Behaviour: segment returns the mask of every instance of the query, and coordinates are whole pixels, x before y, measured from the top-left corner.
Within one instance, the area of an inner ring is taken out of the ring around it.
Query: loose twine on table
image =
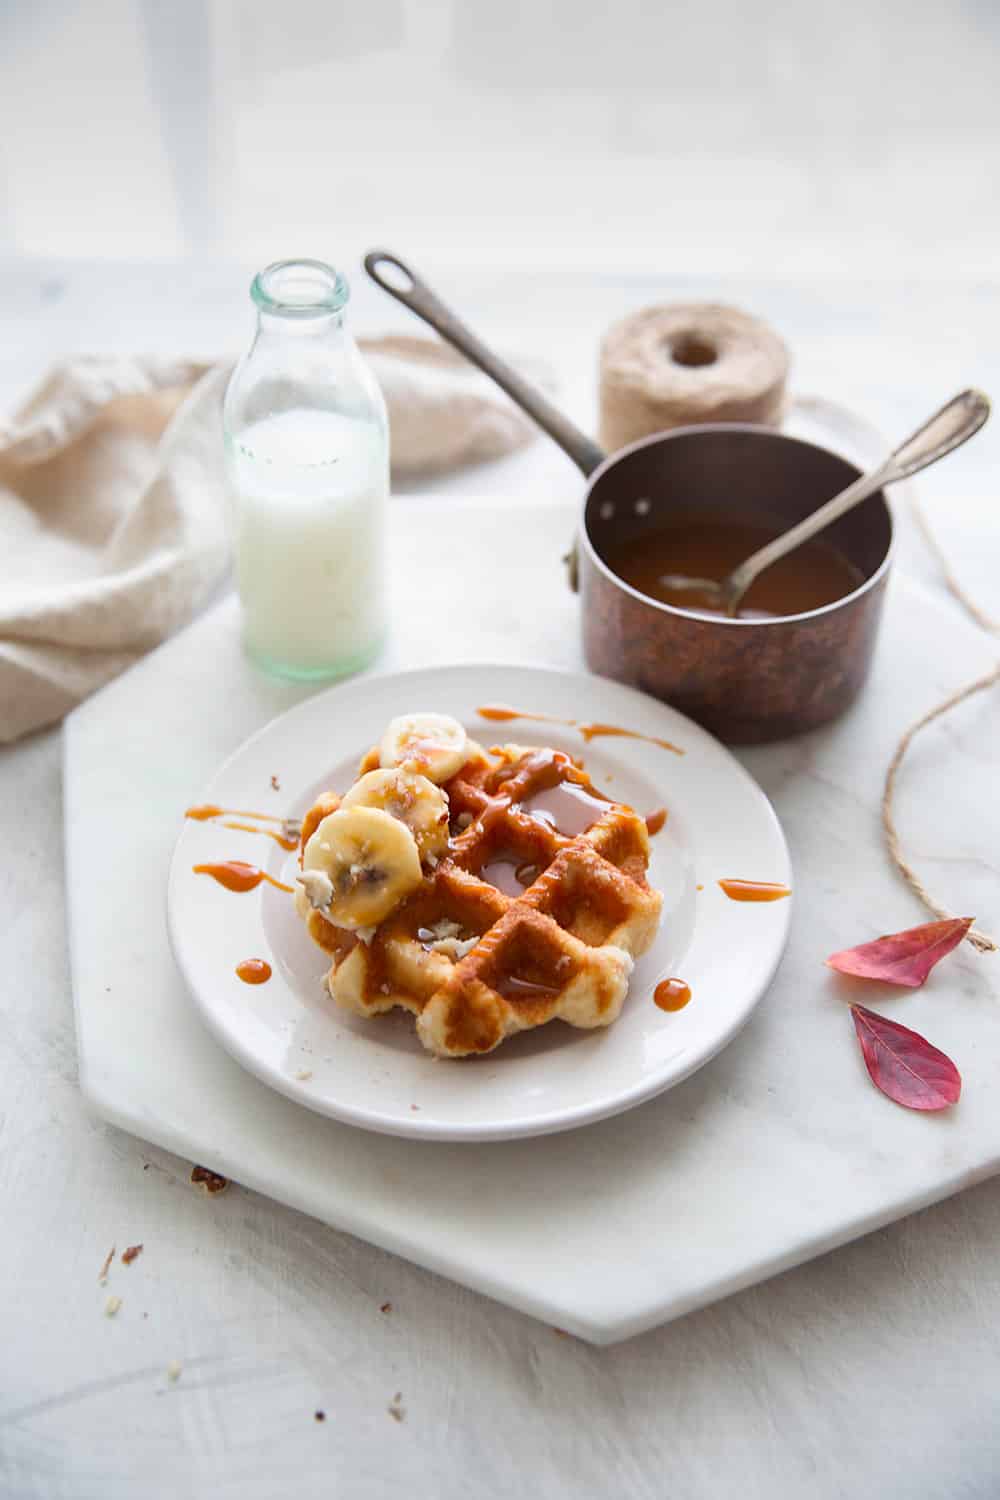
[[[902,852],[893,812],[893,802],[898,771],[911,742],[920,730],[965,700],[992,687],[1000,681],[1000,662],[993,670],[956,692],[925,714],[908,728],[898,744],[887,771],[882,802],[882,822],[890,855],[899,872],[927,909],[940,918],[948,918],[953,914],[936,902]],[[1000,636],[1000,622],[989,616],[967,593],[954,573],[915,496],[911,496],[911,509],[929,548],[936,557],[949,590],[981,627]],[[978,952],[997,952],[1000,944],[986,933],[972,927],[964,937]]]

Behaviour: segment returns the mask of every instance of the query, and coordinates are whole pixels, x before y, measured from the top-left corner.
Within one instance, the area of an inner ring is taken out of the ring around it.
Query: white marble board
[[[929,1035],[962,1067],[966,1090],[956,1111],[931,1119],[900,1110],[874,1091],[862,1068],[840,982],[821,963],[833,949],[921,919],[921,909],[886,865],[877,819],[883,768],[900,731],[934,701],[993,664],[991,642],[915,584],[895,578],[872,680],[859,706],[833,728],[740,756],[772,798],[789,838],[797,879],[791,942],[777,979],[751,1023],[719,1058],[669,1094],[617,1119],[546,1140],[466,1146],[405,1142],[352,1129],[303,1111],[244,1073],[205,1033],[169,957],[163,918],[163,882],[181,810],[241,739],[303,694],[303,689],[262,679],[241,658],[234,603],[228,600],[79,709],[67,723],[65,768],[71,945],[82,1086],[95,1111],[114,1123],[267,1194],[599,1344],[622,1339],[806,1259],[993,1173],[1000,1165],[1000,979],[995,962],[961,950],[915,995],[865,989],[864,1001]],[[510,504],[414,498],[394,508],[394,596],[400,628],[380,670],[455,660],[518,660],[580,669],[575,600],[563,591],[558,559],[566,544],[567,507],[534,505],[512,526]],[[900,796],[900,823],[929,880],[993,928],[1000,924],[995,874],[983,860],[983,810],[992,806],[998,707],[981,697],[915,745]],[[426,578],[451,578],[438,606],[426,606]]]

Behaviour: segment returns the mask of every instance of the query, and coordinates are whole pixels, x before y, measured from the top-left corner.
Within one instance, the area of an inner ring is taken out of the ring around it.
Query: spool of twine
[[[634,312],[608,330],[600,349],[600,439],[606,451],[615,451],[637,439],[675,427],[717,421],[748,422],[774,426],[782,417],[789,364],[788,350],[779,335],[765,323],[736,307],[708,303],[653,306]]]

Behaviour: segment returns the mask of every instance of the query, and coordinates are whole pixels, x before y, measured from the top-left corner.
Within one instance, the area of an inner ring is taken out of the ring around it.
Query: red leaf
[[[961,1092],[961,1076],[951,1060],[919,1034],[859,1005],[852,1005],[851,1011],[867,1069],[875,1085],[891,1099],[908,1108],[925,1111],[941,1110],[957,1102]]]
[[[860,946],[833,954],[826,961],[827,965],[842,973],[909,987],[918,987],[923,984],[931,969],[961,942],[975,919],[970,917],[935,921],[894,934],[884,936]]]

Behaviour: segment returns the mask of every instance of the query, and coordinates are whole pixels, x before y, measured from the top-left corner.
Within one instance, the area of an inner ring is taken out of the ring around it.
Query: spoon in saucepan
[[[700,592],[704,606],[734,617],[745,594],[764,570],[821,532],[825,528],[884,486],[916,473],[938,461],[976,433],[990,415],[990,401],[980,390],[968,389],[951,400],[873,470],[864,475],[795,526],[752,554],[720,581],[681,575],[666,574],[661,581],[666,590]]]

